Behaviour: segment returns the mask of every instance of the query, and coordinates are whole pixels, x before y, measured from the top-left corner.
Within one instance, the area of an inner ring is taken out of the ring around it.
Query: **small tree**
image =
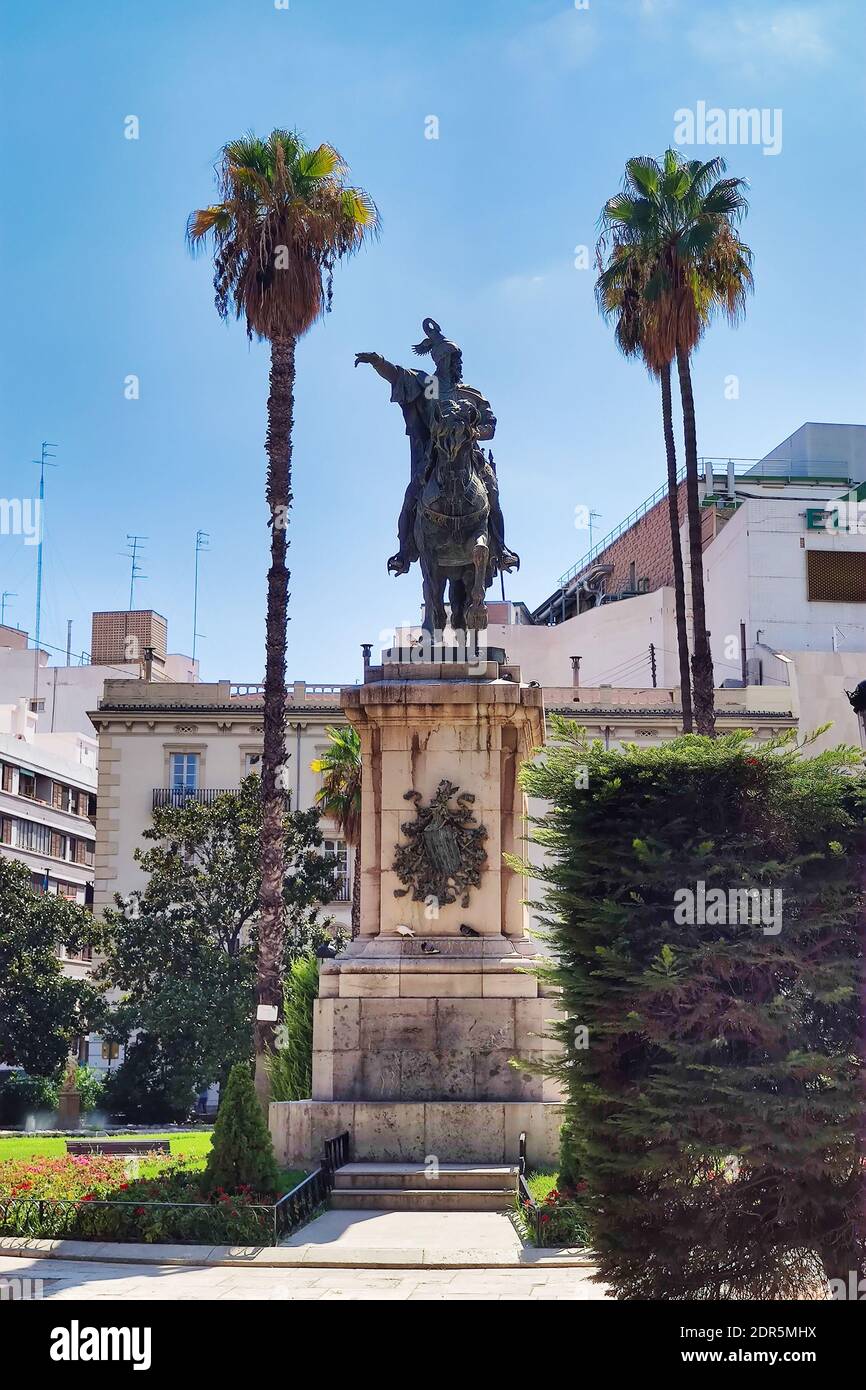
[[[313,954],[295,960],[284,982],[284,1025],[277,1033],[278,1049],[268,1061],[268,1069],[271,1085],[271,1099],[278,1101],[292,1101],[310,1098],[312,1089],[313,1011],[319,984],[318,960]]]
[[[33,892],[30,871],[23,863],[0,857],[0,1062],[22,1066],[33,1075],[53,1078],[62,1070],[74,1039],[96,1024],[103,1010],[101,995],[88,981],[64,975],[59,954],[65,946],[76,951],[99,944],[100,930],[90,911],[57,895]]]
[[[239,1062],[231,1070],[227,1086],[218,1111],[206,1173],[207,1186],[211,1192],[221,1188],[231,1192],[247,1185],[257,1196],[275,1194],[281,1185],[271,1139],[263,1111],[258,1101],[249,1066]]]
[[[354,726],[340,727],[328,727],[326,731],[330,745],[321,757],[311,762],[311,770],[323,774],[322,785],[316,794],[316,801],[323,813],[334,820],[348,847],[352,848],[354,859],[351,910],[351,929],[353,940],[360,933],[360,886],[361,860],[360,856],[362,767],[360,737]]]
[[[110,1013],[109,1034],[122,1042],[139,1029],[142,1042],[130,1051],[111,1090],[126,1112],[142,1087],[155,1105],[162,1094],[173,1113],[190,1107],[195,1091],[215,1080],[223,1084],[232,1065],[251,1056],[260,878],[261,790],[258,777],[250,776],[237,791],[220,796],[210,806],[194,801],[157,809],[144,836],[150,847],[136,851],[136,861],[148,876],[147,884],[105,912],[105,959],[98,976],[105,988],[118,991],[121,997]],[[288,928],[284,938],[283,970],[287,972],[294,957],[327,939],[327,924],[319,910],[332,897],[334,857],[323,853],[317,811],[288,813],[284,819],[285,853],[288,870],[283,888]],[[133,1072],[129,1086],[119,1074]]]

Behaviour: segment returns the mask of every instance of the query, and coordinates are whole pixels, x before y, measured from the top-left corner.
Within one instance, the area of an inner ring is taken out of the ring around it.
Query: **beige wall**
[[[237,788],[242,780],[246,753],[261,752],[262,735],[261,710],[239,703],[236,711],[167,711],[156,703],[158,692],[151,690],[152,703],[126,710],[101,709],[93,714],[99,726],[99,770],[95,896],[96,910],[112,901],[114,893],[126,894],[144,885],[144,876],[134,860],[135,849],[143,847],[142,834],[151,822],[154,789],[170,786],[170,755],[174,752],[193,752],[199,755],[199,788],[206,790]],[[326,725],[344,722],[339,709],[314,715],[303,709],[289,712],[287,740],[292,800],[301,810],[311,807],[321,779],[309,765],[328,745]],[[348,903],[335,903],[326,910],[339,921],[348,925],[350,910]],[[112,699],[120,705],[124,682],[111,682],[107,688]],[[321,824],[325,835],[337,833],[326,819]]]

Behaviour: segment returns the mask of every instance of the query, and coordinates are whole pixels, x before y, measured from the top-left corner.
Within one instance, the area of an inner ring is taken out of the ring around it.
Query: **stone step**
[[[513,1195],[516,1190],[518,1169],[516,1165],[440,1164],[436,1172],[432,1173],[422,1163],[348,1163],[335,1172],[335,1185],[338,1190],[387,1189],[409,1189],[417,1191],[467,1190],[472,1191],[484,1190],[505,1191]]]
[[[339,1210],[430,1211],[506,1211],[514,1207],[515,1195],[514,1190],[468,1189],[457,1190],[441,1188],[437,1190],[402,1188],[397,1187],[380,1189],[334,1189],[331,1194],[331,1208]]]

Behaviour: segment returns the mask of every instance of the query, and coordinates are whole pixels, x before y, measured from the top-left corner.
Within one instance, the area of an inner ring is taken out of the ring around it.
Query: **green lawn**
[[[544,1201],[550,1191],[558,1186],[558,1172],[536,1171],[527,1174],[526,1179],[527,1185],[535,1201],[540,1204]]]
[[[0,1163],[7,1160],[41,1156],[54,1157],[63,1156],[66,1152],[65,1139],[39,1136],[30,1137],[24,1136],[11,1138],[7,1137],[0,1138]],[[211,1131],[184,1133],[168,1132],[155,1130],[146,1134],[118,1134],[104,1137],[109,1140],[122,1138],[137,1139],[149,1138],[158,1139],[169,1139],[172,1154],[182,1154],[201,1159],[205,1159],[211,1147]],[[83,1134],[82,1138],[91,1137]]]

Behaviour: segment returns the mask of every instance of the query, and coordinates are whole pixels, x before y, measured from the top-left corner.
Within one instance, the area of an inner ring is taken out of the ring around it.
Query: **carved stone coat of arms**
[[[472,808],[475,798],[471,793],[458,793],[458,786],[443,778],[428,805],[423,805],[421,794],[414,790],[404,793],[404,799],[414,802],[417,818],[400,824],[407,843],[397,845],[393,867],[404,887],[393,891],[396,898],[411,893],[413,901],[424,901],[433,896],[442,906],[459,900],[464,908],[469,906],[470,889],[480,886],[480,876],[488,855],[484,846],[487,834],[485,827],[477,822]]]

